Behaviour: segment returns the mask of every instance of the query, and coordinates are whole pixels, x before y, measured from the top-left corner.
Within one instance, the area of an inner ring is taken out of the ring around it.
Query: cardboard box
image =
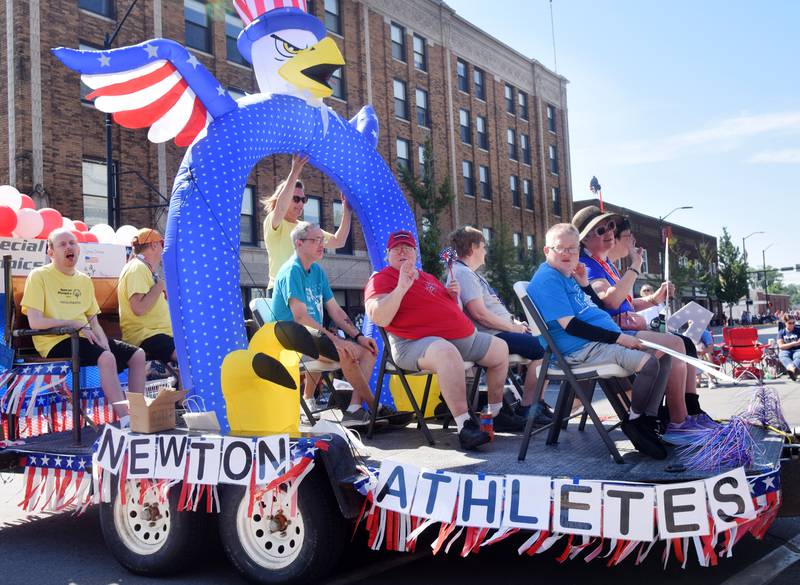
[[[131,431],[141,433],[152,433],[172,429],[176,427],[176,403],[184,398],[186,391],[166,390],[160,391],[155,398],[149,398],[141,394],[132,392],[128,393],[128,400],[121,403],[129,405],[130,427]]]

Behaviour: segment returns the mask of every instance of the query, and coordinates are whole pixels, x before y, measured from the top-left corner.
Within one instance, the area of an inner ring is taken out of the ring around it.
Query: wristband
[[[352,338],[353,340],[353,341],[357,342],[360,337],[363,337],[363,333],[359,332],[356,336]]]
[[[638,270],[632,267],[627,268],[629,269],[627,270],[632,271],[638,276],[636,277],[641,276],[641,272]]]

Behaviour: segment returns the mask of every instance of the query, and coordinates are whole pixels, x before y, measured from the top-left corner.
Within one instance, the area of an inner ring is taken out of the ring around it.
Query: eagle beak
[[[332,89],[328,84],[331,75],[346,63],[333,38],[327,37],[316,44],[300,52],[278,69],[279,75],[293,85],[301,89],[308,90],[314,97],[321,98],[329,97],[332,93]]]

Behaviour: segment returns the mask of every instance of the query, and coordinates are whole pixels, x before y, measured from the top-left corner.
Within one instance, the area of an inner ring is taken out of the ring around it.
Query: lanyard
[[[592,255],[591,258],[595,260],[603,269],[613,282],[615,284],[620,281],[620,277],[614,268],[604,260],[601,259]],[[633,307],[633,297],[627,294],[626,298]]]
[[[499,299],[499,296],[494,288],[478,273],[470,268],[461,260],[456,261],[461,264],[473,272],[486,287],[490,292],[493,295]]]

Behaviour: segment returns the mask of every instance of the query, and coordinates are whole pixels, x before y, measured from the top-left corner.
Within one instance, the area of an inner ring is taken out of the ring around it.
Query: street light
[[[664,220],[676,211],[681,210],[689,209],[693,209],[693,206],[680,206],[675,208],[665,215],[658,218],[658,228],[661,239],[662,245],[667,240],[663,235],[663,224]],[[665,279],[665,258],[660,250],[659,255],[661,259],[662,271],[662,283]]]
[[[747,256],[745,244],[746,240],[747,239],[752,236],[760,234],[765,234],[765,231],[756,231],[742,238],[742,242],[743,244],[742,248],[743,252],[743,258],[746,268],[746,269],[750,269],[747,262]],[[749,293],[749,276],[748,281],[746,301],[746,310],[748,311],[751,304],[751,301]]]
[[[769,314],[769,303],[768,282],[765,257],[765,252],[775,244],[772,243],[762,250],[762,261],[764,273],[764,289],[766,309],[766,313]]]

